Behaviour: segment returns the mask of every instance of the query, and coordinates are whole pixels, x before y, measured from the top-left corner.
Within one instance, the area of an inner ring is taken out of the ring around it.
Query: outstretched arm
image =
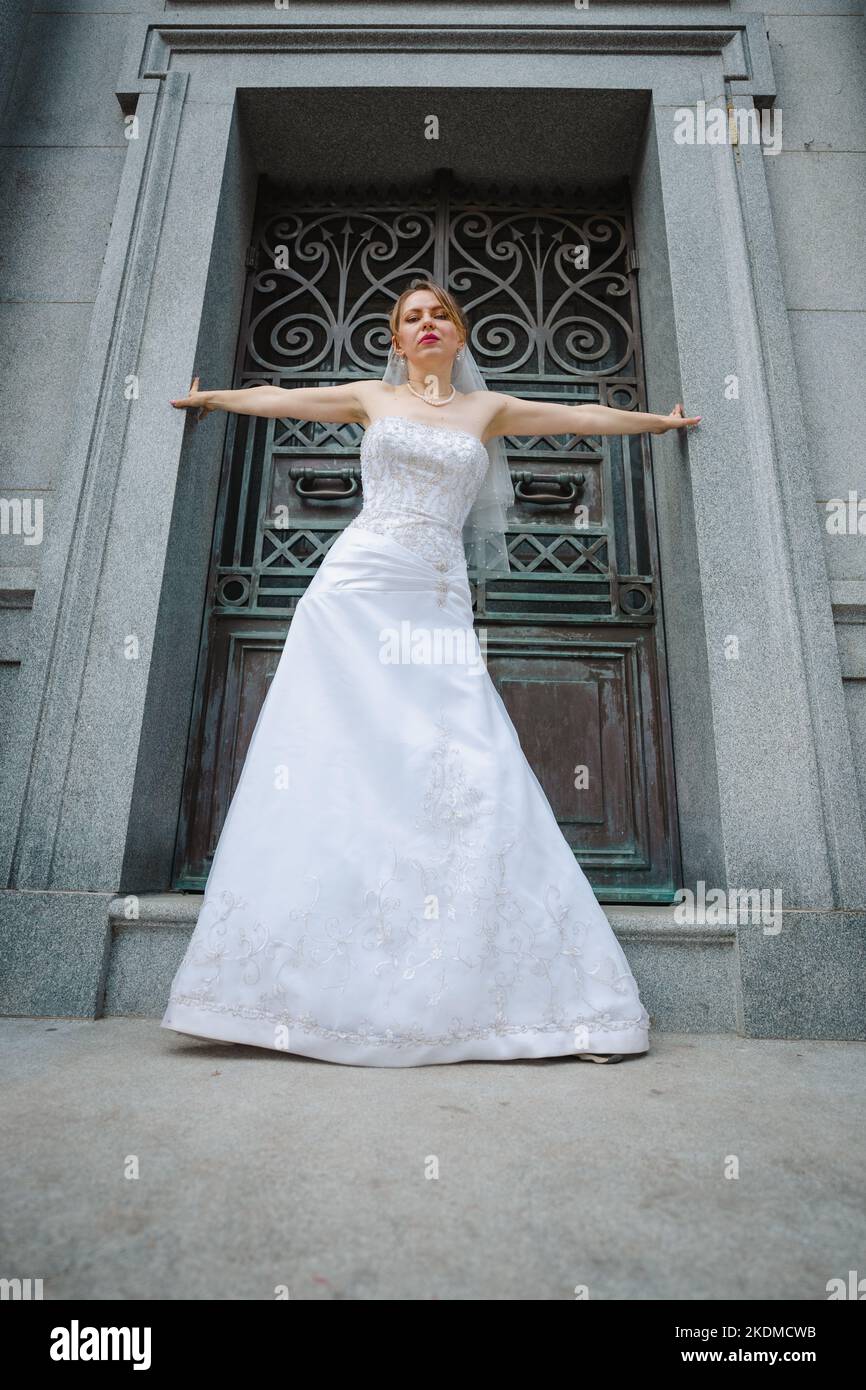
[[[590,403],[572,405],[542,402],[496,393],[500,398],[501,404],[486,433],[488,438],[499,435],[573,434],[582,436],[654,434],[661,434],[669,430],[697,425],[702,417],[684,417],[682,404],[678,404],[669,415],[623,410]]]
[[[195,377],[188,395],[170,402],[176,409],[194,409],[196,421],[212,410],[222,409],[228,412],[263,417],[338,423],[366,423],[367,417],[361,397],[364,382],[349,382],[335,386],[287,389],[266,385],[236,390],[214,390],[202,391],[198,389],[199,378]]]

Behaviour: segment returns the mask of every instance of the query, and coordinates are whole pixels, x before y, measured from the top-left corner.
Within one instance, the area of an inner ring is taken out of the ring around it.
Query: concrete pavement
[[[154,1019],[113,1017],[100,1020],[0,1018],[2,1062],[3,1241],[0,1276],[43,1278],[45,1299],[272,1299],[283,1284],[293,1299],[404,1300],[571,1300],[584,1284],[591,1299],[826,1299],[827,1280],[866,1270],[862,1151],[866,1103],[866,1044],[828,1041],[753,1040],[727,1035],[653,1033],[651,1054],[605,1067],[568,1058],[404,1068],[360,1068],[171,1034]]]

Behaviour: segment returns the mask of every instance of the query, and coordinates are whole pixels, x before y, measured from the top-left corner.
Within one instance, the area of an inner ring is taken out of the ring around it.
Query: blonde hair
[[[418,290],[426,290],[434,294],[450,319],[458,329],[467,345],[469,338],[469,325],[461,308],[454,297],[438,283],[430,279],[417,279],[399,296],[393,307],[389,316],[389,324],[393,338],[398,332],[404,304],[407,298]]]

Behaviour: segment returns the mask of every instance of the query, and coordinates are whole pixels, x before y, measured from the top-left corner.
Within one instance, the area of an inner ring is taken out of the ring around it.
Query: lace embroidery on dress
[[[346,528],[361,527],[392,536],[443,573],[466,562],[461,530],[486,474],[489,458],[485,444],[470,433],[442,426],[428,425],[398,415],[377,418],[366,431],[360,449],[364,502],[360,512]]]
[[[520,841],[516,826],[495,845],[489,845],[485,818],[495,810],[465,776],[460,749],[440,711],[427,785],[416,827],[432,850],[423,862],[390,844],[388,872],[362,894],[351,923],[343,910],[329,917],[322,907],[322,883],[315,875],[311,903],[288,910],[288,919],[301,927],[289,940],[249,914],[247,902],[228,891],[205,897],[197,928],[178,972],[174,1003],[297,1028],[330,1039],[393,1047],[439,1046],[498,1035],[572,1032],[579,1027],[612,1034],[650,1025],[624,955],[606,955],[587,968],[582,962],[585,924],[571,920],[573,909],[561,901],[561,884],[549,881],[540,895],[543,913],[532,891],[511,880],[508,855]],[[470,998],[489,1001],[480,1018],[454,1015],[449,1030],[431,1035],[419,1018],[392,1030],[361,1017],[354,1029],[329,1026],[308,1011],[296,1012],[293,978],[305,970],[321,976],[316,987],[343,995],[356,976],[371,975],[388,985],[380,1007],[386,1011],[395,995],[399,1003],[406,982],[422,979],[426,991],[418,1006],[435,1007],[454,983],[459,999],[464,976],[476,976]],[[544,997],[532,1019],[516,1018],[511,992],[529,987],[530,979],[540,982]],[[631,1017],[617,1018],[588,1001],[599,986],[634,1001]],[[223,965],[235,963],[250,996],[247,1003],[224,1003]]]

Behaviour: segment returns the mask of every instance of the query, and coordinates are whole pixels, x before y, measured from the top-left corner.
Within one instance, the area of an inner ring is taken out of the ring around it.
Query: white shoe
[[[600,1063],[610,1063],[622,1061],[625,1054],[605,1054],[583,1053],[577,1055],[578,1059]]]

